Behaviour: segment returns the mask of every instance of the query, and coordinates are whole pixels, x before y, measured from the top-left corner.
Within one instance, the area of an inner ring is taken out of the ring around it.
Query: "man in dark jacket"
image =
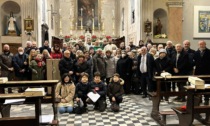
[[[74,66],[75,78],[75,83],[78,83],[79,81],[80,76],[84,73],[88,73],[89,76],[90,72],[90,68],[89,64],[85,61],[85,56],[84,55],[80,55],[77,57],[77,61]]]
[[[24,53],[24,51],[22,47],[19,47],[18,50],[18,54],[16,54],[13,58],[13,64],[15,72],[15,76],[20,80],[28,80],[28,65],[26,60],[27,60],[28,55]]]
[[[73,61],[70,57],[70,53],[67,49],[64,53],[64,57],[59,61],[59,68],[61,77],[64,73],[69,73],[73,79],[74,69],[74,65]]]
[[[130,80],[132,76],[132,68],[133,62],[131,58],[127,55],[125,51],[122,51],[122,54],[120,58],[117,62],[116,70],[117,72],[124,81],[125,81],[124,88],[126,94],[130,94],[131,88],[131,80]]]
[[[48,50],[49,54],[51,53],[51,47],[50,49],[49,44],[48,40],[45,40],[44,45],[43,46],[39,48],[41,55],[44,49]]]
[[[199,47],[197,51],[196,51],[194,56],[195,66],[195,75],[209,75],[210,73],[210,51],[206,46],[206,42],[203,40],[202,40],[198,42]],[[209,96],[205,96],[204,100],[205,100],[204,104],[207,105],[209,105]],[[210,82],[205,82],[208,83]]]
[[[172,56],[173,70],[173,75],[188,75],[189,73],[189,57],[188,53],[184,51],[182,45],[180,44],[176,44],[175,49],[176,49],[176,53]],[[187,83],[180,82],[178,84],[177,82],[178,90],[180,91],[184,91],[184,87],[186,84]],[[185,98],[185,96],[181,96],[183,97],[178,97],[174,100],[186,101]]]
[[[103,49],[98,49],[97,52],[93,57],[93,68],[94,66],[93,72],[96,73],[94,72],[99,72],[101,77],[101,79],[103,82],[106,76],[106,75],[105,60],[102,53],[103,53],[102,50]]]
[[[138,72],[141,79],[141,86],[143,93],[143,94],[142,98],[146,98],[147,96],[147,88],[148,86],[148,91],[151,92],[157,91],[156,90],[155,86],[156,87],[152,82],[153,76],[154,76],[154,72],[153,68],[155,67],[155,64],[153,56],[151,54],[147,53],[147,49],[144,45],[141,49],[141,55],[138,56]]]
[[[194,62],[193,58],[195,53],[195,50],[191,49],[190,46],[190,41],[189,40],[185,40],[184,42],[183,40],[183,45],[184,51],[188,53],[189,57],[189,68],[188,66],[189,70],[189,74],[187,75],[192,75],[193,73]]]

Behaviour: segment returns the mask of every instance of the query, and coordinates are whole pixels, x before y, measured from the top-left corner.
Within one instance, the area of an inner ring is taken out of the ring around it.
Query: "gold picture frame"
[[[75,0],[75,20],[76,18],[75,22],[77,25],[77,29],[80,30],[81,28],[81,18],[82,20],[82,25],[84,30],[85,28],[86,30],[87,26],[92,29],[93,28],[92,23],[93,19],[92,15],[94,15],[94,24],[95,24],[94,26],[95,30],[99,30],[100,29],[98,28],[102,26],[99,24],[103,24],[101,22],[101,11],[102,13],[101,6],[101,0]],[[83,13],[81,16],[81,8],[83,8],[82,13]],[[92,10],[92,9],[94,9],[93,13]],[[88,14],[90,14],[89,16],[88,18]],[[89,26],[87,25],[88,23],[89,25]],[[90,3],[92,4],[87,4]],[[92,6],[89,6],[90,5]]]
[[[34,29],[34,20],[29,17],[25,19],[24,20],[24,30],[27,31],[33,31]]]

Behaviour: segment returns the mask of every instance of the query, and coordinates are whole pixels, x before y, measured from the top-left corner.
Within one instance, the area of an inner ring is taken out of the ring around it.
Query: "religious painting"
[[[135,0],[130,0],[131,2],[131,24],[135,23]]]
[[[122,31],[124,31],[124,8],[122,8],[122,25],[121,23],[122,27]]]
[[[195,6],[194,9],[194,38],[210,38],[210,6]]]
[[[24,19],[24,30],[29,31],[33,31],[34,29],[34,20],[30,18],[26,18],[28,19]]]
[[[88,28],[94,29],[98,27],[99,25],[100,16],[99,11],[100,11],[99,8],[99,2],[100,4],[99,0],[77,0],[77,24],[76,24],[78,28],[84,27],[86,29],[90,29]]]

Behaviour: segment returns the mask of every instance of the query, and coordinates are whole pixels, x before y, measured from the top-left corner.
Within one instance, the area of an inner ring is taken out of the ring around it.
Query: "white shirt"
[[[140,69],[141,73],[146,73],[147,71],[147,65],[146,64],[147,58],[146,54],[144,55],[142,55],[141,58]]]

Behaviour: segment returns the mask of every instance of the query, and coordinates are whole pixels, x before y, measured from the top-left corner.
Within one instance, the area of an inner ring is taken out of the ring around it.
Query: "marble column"
[[[182,41],[182,27],[183,11],[182,2],[169,2],[167,3],[168,7],[168,39],[172,41],[173,41],[174,44],[181,43]]]

